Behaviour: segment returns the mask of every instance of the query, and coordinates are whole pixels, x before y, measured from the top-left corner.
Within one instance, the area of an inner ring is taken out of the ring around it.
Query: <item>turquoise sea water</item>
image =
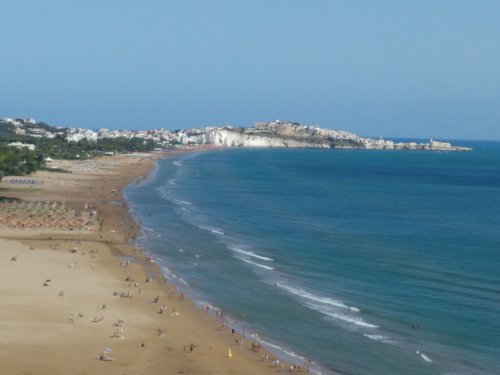
[[[355,374],[500,374],[500,143],[464,142],[476,149],[469,153],[454,153],[286,149],[233,149],[180,156],[160,161],[148,181],[127,189],[126,196],[144,231],[141,241],[157,259],[166,274],[196,301],[216,306],[226,313],[229,325],[250,334],[255,333],[275,351],[296,362],[303,362],[305,357],[315,363],[317,372]]]

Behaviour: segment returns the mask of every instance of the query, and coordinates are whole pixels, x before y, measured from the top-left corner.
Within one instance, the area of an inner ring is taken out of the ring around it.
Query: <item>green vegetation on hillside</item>
[[[53,133],[59,132],[54,138],[48,138],[14,133],[15,127],[4,123],[0,123],[0,178],[9,175],[21,175],[31,173],[45,166],[44,159],[48,157],[55,159],[86,159],[101,155],[107,152],[119,153],[142,152],[148,152],[153,150],[157,146],[153,140],[146,140],[139,138],[112,138],[100,139],[95,142],[84,139],[77,142],[66,140],[66,129],[59,129],[43,123],[36,124],[33,128],[46,130]],[[8,147],[8,143],[17,142],[35,145],[35,150],[31,151],[25,148]]]

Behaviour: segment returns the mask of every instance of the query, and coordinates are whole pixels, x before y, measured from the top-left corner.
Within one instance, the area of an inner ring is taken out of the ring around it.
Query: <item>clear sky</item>
[[[173,129],[218,125],[250,126],[256,121],[280,119],[352,131],[364,136],[449,138],[456,139],[500,139],[500,1],[420,0],[375,1],[295,0],[133,0],[59,0],[0,0],[0,117],[31,117],[53,124],[88,128]]]

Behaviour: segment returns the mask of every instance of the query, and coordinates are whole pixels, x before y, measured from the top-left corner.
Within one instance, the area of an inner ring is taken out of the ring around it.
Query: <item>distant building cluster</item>
[[[47,138],[63,137],[69,142],[78,142],[82,140],[93,142],[103,139],[123,138],[128,139],[136,138],[154,141],[158,149],[162,149],[182,145],[194,145],[213,144],[233,147],[237,146],[288,147],[310,147],[314,145],[330,148],[354,148],[378,150],[421,150],[444,151],[467,151],[471,149],[453,146],[449,143],[431,140],[427,143],[405,142],[398,142],[382,139],[364,138],[348,131],[325,129],[315,125],[302,125],[298,123],[278,120],[267,122],[256,122],[253,128],[234,128],[228,125],[185,130],[170,130],[160,129],[135,131],[131,130],[116,130],[104,129],[94,130],[82,128],[67,128],[39,123],[34,119],[20,119],[4,118],[0,123],[11,126],[15,134]],[[34,145],[15,142],[8,145],[12,147],[34,149]],[[280,138],[284,142],[277,142]]]
[[[435,141],[431,139],[428,143],[406,142],[395,142],[391,140],[364,138],[362,138],[362,143],[364,144],[364,148],[368,149],[381,150],[419,150],[442,151],[467,151],[469,148],[453,146],[450,144],[452,143]]]
[[[104,129],[94,130],[83,128],[68,128],[57,126],[52,126],[38,122],[34,119],[13,119],[8,117],[0,120],[0,124],[9,125],[13,127],[13,133],[26,136],[51,139],[57,136],[63,137],[69,142],[77,142],[85,139],[89,141],[94,142],[100,139],[113,138],[125,138],[129,139],[133,138],[150,139],[161,145],[166,145],[189,142],[188,135],[190,131],[180,131],[174,132],[162,129],[134,131],[132,130],[114,130]],[[20,147],[18,143],[14,143],[11,147]]]
[[[170,131],[165,129],[143,130],[138,131],[125,129],[121,130],[116,129],[112,130],[104,128],[98,130],[94,130],[83,128],[66,128],[58,126],[49,126],[43,123],[39,123],[34,119],[13,119],[8,117],[0,120],[0,123],[13,126],[13,133],[20,135],[26,135],[32,137],[48,138],[49,139],[54,138],[59,135],[63,137],[69,142],[78,142],[84,139],[93,142],[102,139],[124,138],[127,139],[136,138],[154,141],[159,147],[167,147],[177,145],[193,145],[206,143],[206,137],[201,136],[207,131],[214,128],[208,128]],[[12,147],[19,147],[17,145]]]
[[[59,132],[52,132],[42,127],[36,127],[37,122],[34,118],[24,119],[19,119],[5,118],[0,121],[5,124],[10,125],[14,127],[14,133],[20,135],[28,135],[32,137],[39,138],[54,138]],[[59,134],[63,134],[61,131]]]
[[[97,141],[98,139],[115,138],[124,138],[129,139],[134,138],[138,138],[146,140],[151,140],[161,146],[168,146],[180,144],[197,144],[197,138],[192,136],[199,133],[194,130],[185,130],[171,131],[163,129],[145,130],[138,131],[130,130],[114,130],[106,129],[92,130],[80,128],[69,128],[66,138],[69,141],[73,141],[77,142],[83,139],[86,139],[90,141]]]
[[[339,130],[334,130],[322,128],[317,125],[300,125],[299,123],[291,122],[285,122],[278,120],[268,122],[256,122],[255,124],[254,131],[260,131],[264,133],[274,132],[278,134],[294,134],[310,138],[318,138],[340,140],[348,140],[357,142],[361,142],[362,138],[355,134],[350,132]]]

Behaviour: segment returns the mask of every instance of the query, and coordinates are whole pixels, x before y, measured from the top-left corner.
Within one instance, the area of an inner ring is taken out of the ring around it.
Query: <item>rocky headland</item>
[[[401,150],[459,151],[470,151],[470,148],[451,145],[450,143],[431,140],[427,143],[407,142],[396,142],[392,140],[366,138],[347,131],[325,129],[317,126],[310,126],[289,122],[275,121],[271,122],[257,122],[254,127],[247,128],[226,126],[222,127],[208,127],[186,131],[175,139],[182,144],[208,144],[220,147],[274,147],[307,148],[331,148],[354,149]]]

